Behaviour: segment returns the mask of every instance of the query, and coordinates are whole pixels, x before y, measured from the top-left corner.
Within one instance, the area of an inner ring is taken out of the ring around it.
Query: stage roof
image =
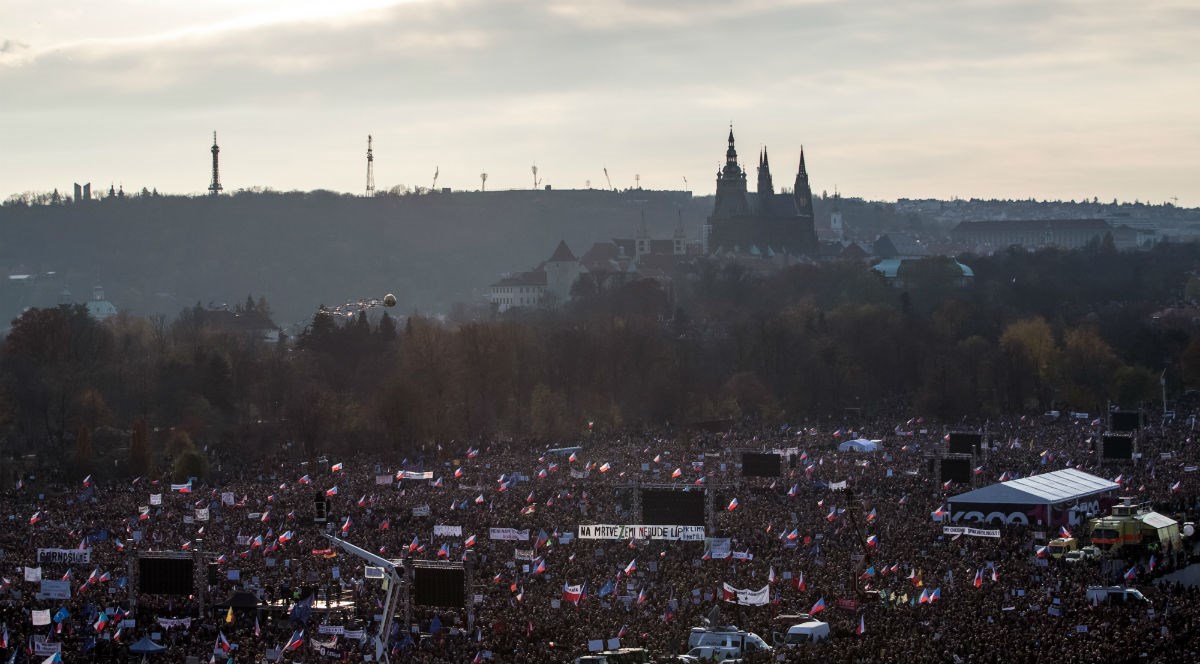
[[[1069,468],[995,484],[949,498],[950,502],[989,504],[1055,504],[1074,500],[1119,489],[1119,484],[1075,469]]]

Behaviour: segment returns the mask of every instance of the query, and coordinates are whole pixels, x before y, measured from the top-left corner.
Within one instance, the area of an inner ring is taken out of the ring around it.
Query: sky
[[[803,145],[813,190],[881,200],[934,197],[1134,200],[1200,206],[1200,3],[1190,0],[435,0],[4,0],[0,30],[0,198],[22,191],[70,190],[72,181],[183,194],[204,192],[210,181],[212,132],[218,131],[224,190],[258,187],[361,193],[365,187],[367,134],[374,135],[376,187],[432,186],[478,190],[484,172],[488,190],[534,187],[533,165],[542,186],[580,188],[613,186],[712,192],[731,122],[753,188],[758,150],[766,145],[777,187],[791,184]]]

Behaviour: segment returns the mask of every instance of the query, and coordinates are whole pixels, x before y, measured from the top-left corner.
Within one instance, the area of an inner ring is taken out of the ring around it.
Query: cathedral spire
[[[760,157],[758,171],[757,193],[760,199],[758,204],[765,210],[767,206],[767,202],[766,198],[774,193],[773,180],[770,171],[768,153],[765,145],[760,152]]]

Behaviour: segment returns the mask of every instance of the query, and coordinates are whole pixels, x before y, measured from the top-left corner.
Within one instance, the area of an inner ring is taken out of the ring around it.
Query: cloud
[[[698,191],[710,188],[711,169],[721,157],[724,125],[733,119],[745,155],[764,142],[783,157],[808,144],[815,178],[888,196],[976,173],[973,183],[1044,171],[1038,159],[1065,159],[1054,179],[1106,179],[1118,169],[1092,159],[1096,138],[1165,146],[1166,154],[1144,176],[1183,191],[1180,173],[1195,172],[1200,139],[1185,117],[1200,99],[1186,82],[1200,76],[1200,52],[1194,46],[1200,11],[1183,2],[991,0],[951,3],[934,0],[835,2],[831,0],[636,0],[459,1],[407,2],[322,20],[251,21],[65,44],[52,49],[0,48],[2,89],[19,91],[0,111],[0,119],[48,136],[82,120],[106,127],[107,136],[83,135],[102,154],[126,153],[135,172],[161,176],[135,162],[137,153],[166,145],[183,131],[205,136],[215,125],[231,137],[230,155],[262,154],[254,184],[357,189],[358,134],[377,134],[379,181],[425,182],[430,165],[469,175],[451,186],[473,186],[480,168],[492,169],[489,187],[524,186],[529,163],[536,159],[550,181],[577,186],[599,180],[601,163],[615,172],[642,172],[644,185],[675,186],[684,174]],[[347,164],[345,176],[281,157],[282,144],[298,143],[325,164]],[[1029,178],[1013,183],[1033,195],[1050,180]],[[0,138],[0,149],[8,153],[26,146],[21,136]],[[498,163],[520,161],[509,186]],[[32,167],[11,174],[0,167],[0,180],[31,177]],[[123,134],[119,152],[98,147]],[[1028,158],[1007,155],[1013,145],[1029,151]]]

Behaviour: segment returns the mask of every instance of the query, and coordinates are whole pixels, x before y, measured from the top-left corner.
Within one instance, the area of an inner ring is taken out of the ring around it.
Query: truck
[[[1078,547],[1078,543],[1075,537],[1064,538],[1060,537],[1050,541],[1048,545],[1050,556],[1055,559],[1062,559],[1067,552],[1075,551]]]
[[[1102,551],[1111,552],[1128,550],[1170,553],[1181,550],[1182,542],[1178,521],[1150,510],[1146,505],[1138,504],[1133,497],[1121,497],[1121,503],[1113,506],[1110,515],[1092,519],[1088,523],[1091,542]]]
[[[572,664],[646,664],[651,661],[647,650],[643,648],[621,648],[616,650],[607,650],[593,653],[575,658]]]

